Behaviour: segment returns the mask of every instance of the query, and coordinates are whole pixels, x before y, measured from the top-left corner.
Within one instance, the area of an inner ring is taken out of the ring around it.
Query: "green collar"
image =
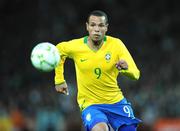
[[[84,43],[87,44],[88,40],[88,36],[85,36],[84,39]],[[104,44],[107,40],[107,37],[105,35],[104,40]]]

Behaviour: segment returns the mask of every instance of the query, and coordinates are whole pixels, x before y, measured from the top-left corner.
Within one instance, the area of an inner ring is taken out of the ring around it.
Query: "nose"
[[[95,26],[94,29],[96,32],[99,32],[99,26]]]

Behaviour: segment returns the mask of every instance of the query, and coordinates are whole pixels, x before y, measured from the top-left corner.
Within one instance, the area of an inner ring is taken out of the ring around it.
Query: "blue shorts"
[[[93,127],[95,125],[100,122],[104,122],[108,124],[108,125],[110,124],[113,129],[116,130],[121,126],[124,125],[130,125],[134,124],[136,125],[142,121],[138,119],[134,116],[132,108],[130,102],[129,104],[125,98],[124,99],[117,103],[113,104],[98,104],[92,105],[86,108],[82,111],[82,118],[84,126],[86,130],[86,131],[90,131]]]

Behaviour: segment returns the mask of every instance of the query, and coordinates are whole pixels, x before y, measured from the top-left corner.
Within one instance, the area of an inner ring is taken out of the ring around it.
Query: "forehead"
[[[99,24],[102,23],[106,23],[106,19],[105,16],[97,16],[91,15],[89,18],[89,23],[95,23]]]

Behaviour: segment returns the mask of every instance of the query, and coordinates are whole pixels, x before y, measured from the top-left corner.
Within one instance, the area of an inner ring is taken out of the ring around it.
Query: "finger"
[[[121,65],[122,68],[125,68],[126,66],[125,62],[124,64],[123,62]]]
[[[121,70],[121,67],[118,63],[115,65],[118,70]]]
[[[64,90],[61,92],[64,94],[66,94],[66,91]]]
[[[127,64],[123,64],[121,67],[124,69],[128,69],[128,65]]]
[[[57,92],[61,92],[62,90],[63,89],[55,88]]]
[[[129,68],[126,66],[122,68],[125,70],[127,70]]]
[[[65,88],[63,93],[66,95],[70,95],[69,94],[68,88]]]
[[[120,60],[119,63],[121,67],[121,68],[126,69],[128,68],[128,66],[125,60]]]
[[[121,60],[117,62],[116,65],[117,65],[121,67],[125,64],[125,61]]]
[[[65,91],[62,91],[63,94],[68,95],[69,95],[69,92],[64,90]]]
[[[57,92],[65,94],[66,93],[64,88],[57,88],[56,90]]]
[[[117,66],[117,69],[119,70],[123,69],[119,66]]]
[[[62,94],[69,95],[69,93],[68,88],[64,88],[62,92],[64,93]]]
[[[69,95],[69,91],[68,92],[67,90],[66,95]]]

